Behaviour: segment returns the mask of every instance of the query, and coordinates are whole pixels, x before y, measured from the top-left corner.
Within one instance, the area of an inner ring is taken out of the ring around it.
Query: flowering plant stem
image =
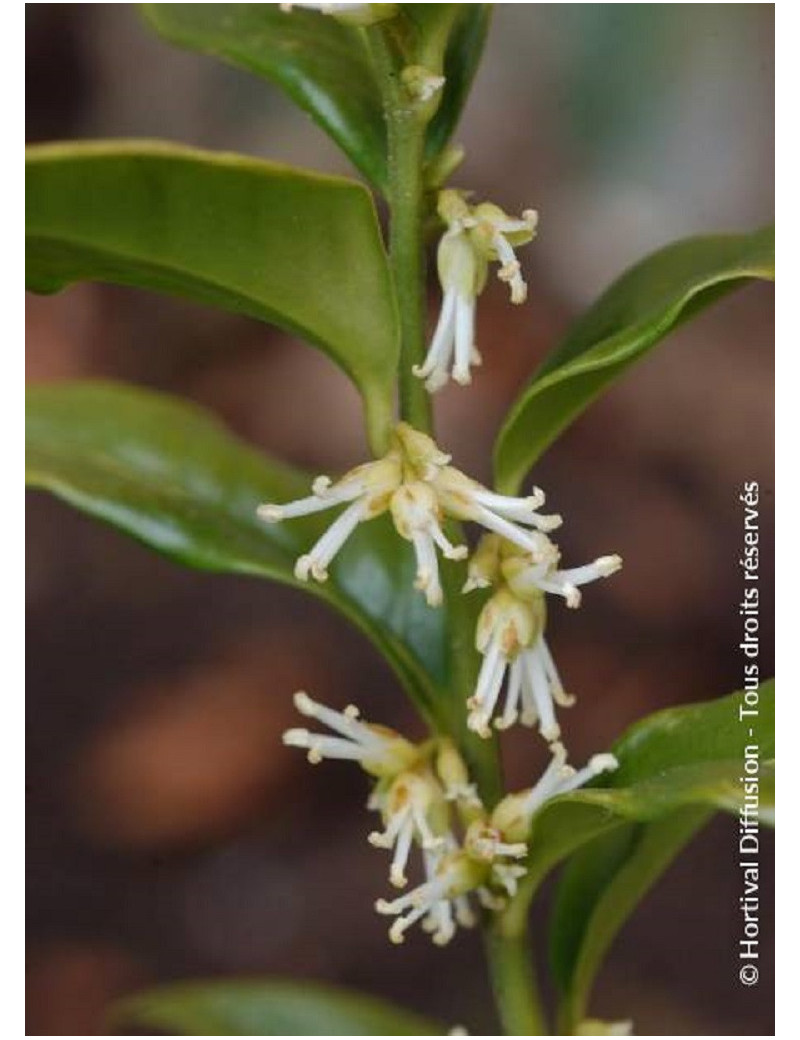
[[[379,25],[367,30],[373,55],[381,76],[388,143],[388,197],[390,212],[389,255],[398,304],[401,334],[399,378],[399,407],[400,417],[422,432],[432,433],[432,412],[429,395],[422,384],[412,373],[412,366],[422,363],[426,352],[424,319],[425,313],[424,199],[423,172],[425,134],[427,123],[419,106],[413,103],[400,79],[401,67],[393,52],[393,43],[384,27]]]
[[[485,930],[485,948],[490,971],[495,1001],[503,1029],[507,1035],[546,1035],[548,1031],[540,1005],[535,979],[535,972],[526,925],[524,921],[522,931],[511,933],[503,927],[503,917]]]
[[[384,25],[376,25],[365,30],[383,86],[383,99],[388,139],[388,198],[390,214],[389,255],[398,304],[401,334],[399,379],[399,416],[422,432],[433,433],[433,420],[430,397],[422,381],[413,374],[413,366],[421,364],[426,355],[425,326],[425,281],[424,226],[426,218],[424,184],[424,150],[427,119],[409,97],[400,77],[402,65],[396,53],[395,42]],[[485,927],[485,947],[496,1005],[503,1028],[508,1035],[541,1035],[547,1032],[541,1010],[525,922],[512,936],[498,924]],[[495,753],[482,753],[479,772],[484,792],[498,798],[502,783]],[[468,644],[474,638],[471,625],[463,610],[454,610],[450,615],[451,639],[458,644]],[[456,677],[465,680],[465,689],[473,689],[475,675]],[[474,748],[464,748],[465,758],[474,759]],[[449,734],[461,744],[464,731]]]

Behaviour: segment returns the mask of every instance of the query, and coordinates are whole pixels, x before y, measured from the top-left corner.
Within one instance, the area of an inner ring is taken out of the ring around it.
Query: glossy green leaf
[[[551,353],[512,406],[495,444],[495,468],[497,487],[506,492],[516,492],[532,465],[567,426],[610,384],[682,322],[724,294],[751,279],[771,279],[774,275],[774,231],[766,228],[751,234],[715,235],[682,240],[656,252],[625,272],[575,324],[563,342]]]
[[[280,325],[322,349],[349,375],[363,396],[372,445],[382,448],[392,420],[394,388],[399,349],[396,304],[381,235],[369,192],[355,182],[312,174],[245,158],[150,142],[99,142],[29,148],[26,177],[26,284],[36,292],[52,292],[81,279],[105,281],[172,293]]]
[[[629,822],[647,823],[688,807],[699,807],[737,812],[743,796],[741,779],[746,745],[758,745],[761,770],[761,801],[765,823],[774,804],[774,683],[771,679],[761,685],[759,717],[740,721],[741,692],[717,700],[661,711],[634,724],[612,749],[620,764],[617,771],[605,775],[603,785],[586,788],[550,801],[535,818],[529,844],[528,872],[508,912],[512,923],[526,914],[528,905],[541,880],[561,861],[593,839]]]
[[[445,83],[440,104],[428,128],[426,143],[426,154],[429,159],[435,158],[448,143],[458,123],[481,59],[489,27],[492,9],[491,4],[453,4],[458,10],[449,35],[444,58]],[[424,5],[407,5],[420,8]]]
[[[161,1030],[173,1035],[244,1035],[257,1036],[280,1035],[392,1035],[446,1035],[444,1027],[405,1010],[368,996],[317,984],[302,982],[215,982],[174,984],[150,990],[119,1002],[112,1011],[111,1020],[115,1027],[135,1026]]]
[[[386,186],[386,137],[380,90],[360,29],[319,13],[296,7],[289,13],[282,11],[279,4],[188,4],[141,4],[146,19],[167,40],[182,47],[212,55],[262,77],[279,86],[333,138],[361,172],[378,187]]]
[[[739,717],[742,693],[715,701],[659,713],[634,725],[615,747],[621,768],[611,776],[609,794],[619,799],[612,807],[618,822],[589,821],[597,836],[580,846],[568,863],[558,887],[551,928],[551,966],[561,994],[561,1027],[568,1035],[585,1015],[592,984],[612,941],[644,895],[708,818],[713,807],[737,814],[745,798],[742,783],[746,745],[758,752],[761,823],[771,823],[774,804],[774,683],[770,681],[759,688],[759,715]],[[649,820],[645,823],[625,822],[624,818]]]
[[[430,608],[414,586],[415,562],[411,545],[399,538],[386,515],[359,526],[335,560],[326,584],[296,582],[293,565],[330,523],[334,515],[325,513],[281,524],[267,525],[257,518],[256,507],[264,501],[282,502],[308,494],[311,477],[270,460],[240,442],[201,409],[165,395],[108,383],[80,383],[33,387],[27,394],[27,474],[29,485],[49,491],[79,509],[109,523],[156,550],[187,565],[213,571],[254,575],[298,587],[332,605],[368,636],[391,665],[423,716],[432,726],[463,734],[463,745],[475,777],[488,797],[494,796],[494,745],[465,731],[465,688],[474,678],[477,663],[474,645],[459,646],[450,634],[447,610]],[[477,611],[477,605],[455,594],[465,577],[463,564],[444,563],[443,583],[460,610]],[[468,617],[464,630],[474,630],[474,616]]]
[[[712,814],[706,808],[693,806],[681,809],[651,823],[641,825],[625,824],[610,830],[586,845],[570,859],[559,884],[550,927],[550,964],[561,995],[559,1017],[563,1035],[571,1035],[578,1023],[586,1017],[588,1000],[594,980],[617,933],[648,890]]]
[[[360,526],[334,563],[328,583],[297,583],[293,573],[294,563],[331,521],[332,515],[322,514],[282,524],[266,524],[257,518],[256,507],[264,501],[284,501],[308,494],[310,477],[266,458],[231,436],[220,424],[197,407],[157,393],[106,383],[74,383],[30,388],[27,403],[27,473],[29,485],[48,490],[83,511],[108,522],[160,552],[192,567],[265,577],[302,588],[336,607],[370,636],[429,715],[436,716],[436,685],[447,682],[448,666],[443,612],[430,609],[413,586],[414,555],[382,518]]]

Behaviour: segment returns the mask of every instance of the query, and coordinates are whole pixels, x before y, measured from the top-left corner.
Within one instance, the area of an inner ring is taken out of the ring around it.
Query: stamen
[[[532,694],[540,722],[539,731],[546,740],[553,741],[557,739],[560,733],[560,727],[555,717],[552,698],[549,685],[542,661],[536,649],[523,652],[523,664],[530,691]]]
[[[357,742],[370,745],[373,751],[384,742],[383,738],[361,722],[357,721],[358,709],[351,704],[341,713],[327,707],[315,701],[303,691],[297,691],[294,696],[294,704],[297,710],[306,717],[314,718],[346,737]]]
[[[475,500],[475,519],[485,527],[495,532],[527,552],[535,554],[537,550],[537,544],[532,534],[518,527],[513,523],[482,505],[479,501]]]
[[[443,594],[439,578],[438,560],[436,554],[432,537],[427,531],[413,531],[412,536],[412,541],[415,551],[417,562],[417,577],[414,586],[424,592],[428,604],[433,607],[439,606],[443,600]]]
[[[433,379],[437,381],[436,390],[445,384],[449,377],[447,369],[450,363],[455,335],[457,292],[452,288],[445,292],[440,315],[428,353],[422,365],[412,367],[413,374],[422,379]]]
[[[307,581],[310,573],[317,581],[324,582],[328,576],[327,567],[361,521],[365,517],[366,507],[363,501],[357,500],[341,513],[306,555],[300,557],[295,566],[295,575],[298,580]]]
[[[570,707],[575,704],[576,698],[566,692],[557,669],[555,663],[544,636],[540,636],[535,648],[541,659],[550,684],[551,694],[556,704],[562,707]]]
[[[618,761],[614,755],[609,753],[594,755],[586,767],[577,771],[557,788],[559,794],[567,793],[582,786],[604,772],[615,771],[619,765]]]
[[[323,511],[329,509],[334,503],[328,500],[323,499],[316,495],[312,495],[283,505],[270,503],[259,505],[256,512],[259,518],[269,523],[276,523],[287,519],[291,519]]]
[[[503,716],[495,720],[495,727],[500,730],[509,729],[518,719],[518,705],[520,700],[523,679],[522,674],[522,665],[519,656],[511,662]]]
[[[445,535],[438,523],[433,520],[429,528],[431,536],[436,544],[447,559],[454,560],[460,560],[466,558],[470,552],[466,545],[457,546],[453,545]]]
[[[285,745],[301,748],[308,750],[308,760],[313,764],[317,764],[324,758],[347,760],[361,762],[364,758],[366,753],[364,748],[353,742],[342,738],[315,734],[305,729],[291,729],[284,732],[282,740]]]
[[[405,874],[405,868],[409,858],[413,833],[413,823],[410,818],[410,814],[405,814],[405,821],[399,832],[390,868],[390,883],[396,887],[402,888],[408,883]]]
[[[455,361],[452,373],[454,381],[463,386],[471,383],[470,364],[474,342],[474,323],[475,303],[474,299],[460,294],[457,299],[455,333]]]

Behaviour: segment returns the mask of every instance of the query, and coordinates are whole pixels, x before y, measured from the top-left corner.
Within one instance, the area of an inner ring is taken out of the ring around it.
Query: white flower
[[[443,595],[439,577],[437,546],[446,558],[456,560],[465,558],[468,553],[467,546],[452,546],[440,527],[442,512],[438,497],[432,485],[423,481],[415,481],[401,485],[391,498],[391,509],[395,526],[399,534],[413,544],[417,565],[417,575],[415,586],[423,592],[429,605],[438,606],[442,603]]]
[[[522,600],[507,588],[501,588],[485,604],[478,621],[476,645],[483,658],[475,692],[468,702],[470,711],[467,722],[468,727],[483,737],[490,736],[490,726],[505,680],[507,684],[504,711],[494,722],[497,729],[507,729],[519,719],[525,726],[534,726],[538,721],[541,735],[548,741],[556,740],[561,732],[555,716],[554,705],[570,706],[575,700],[565,692],[553,660],[543,636],[545,617],[544,600],[540,593],[538,600]]]
[[[282,505],[264,504],[258,508],[258,516],[270,524],[327,510],[345,504],[347,506],[308,552],[300,557],[294,567],[297,580],[307,581],[309,576],[322,583],[328,579],[328,566],[359,524],[390,510],[399,534],[413,543],[417,559],[417,586],[423,590],[430,605],[438,605],[442,598],[435,547],[437,546],[451,559],[463,558],[467,549],[454,547],[440,528],[441,510],[436,495],[428,483],[441,467],[450,461],[450,456],[441,452],[431,438],[400,422],[395,429],[390,450],[382,459],[356,467],[335,483],[323,475],[313,482],[311,496]]]
[[[270,524],[327,510],[343,504],[348,505],[308,553],[299,558],[295,567],[295,574],[298,580],[306,581],[310,575],[320,582],[328,578],[328,566],[358,524],[379,515],[388,509],[392,494],[402,480],[402,466],[398,451],[392,450],[382,459],[356,467],[334,484],[327,476],[316,477],[312,485],[312,495],[283,505],[265,504],[258,508],[258,516]]]
[[[483,882],[486,869],[456,847],[439,854],[428,850],[425,854],[426,881],[408,893],[390,901],[379,899],[374,906],[379,914],[398,916],[388,931],[392,942],[398,944],[404,941],[405,932],[416,922],[422,920],[424,929],[430,932],[433,942],[438,945],[445,945],[452,939],[458,923],[463,927],[471,927],[476,920],[465,896]]]
[[[562,595],[569,606],[577,607],[581,601],[578,585],[614,573],[623,563],[618,555],[602,557],[585,567],[558,571],[559,551],[546,535],[538,533],[536,553],[519,553],[519,545],[492,535],[483,538],[470,562],[465,591],[497,584],[497,590],[483,607],[477,624],[476,645],[483,658],[474,694],[468,702],[468,727],[483,737],[489,737],[492,718],[497,729],[506,729],[519,720],[525,726],[539,726],[539,732],[549,743],[561,735],[554,707],[570,707],[575,699],[566,692],[544,636],[546,620],[545,591]],[[502,712],[495,718],[496,709],[505,684],[505,700]]]
[[[355,706],[349,705],[340,713],[314,701],[301,690],[294,695],[294,705],[301,714],[320,721],[337,735],[317,734],[303,728],[292,728],[283,733],[283,744],[308,750],[308,761],[315,765],[325,758],[355,761],[369,774],[378,777],[393,777],[404,770],[413,767],[419,759],[419,751],[416,746],[389,728],[368,724],[360,720],[360,713]]]
[[[541,532],[550,531],[560,526],[562,519],[558,514],[543,515],[538,512],[545,500],[544,492],[533,487],[531,495],[520,498],[494,493],[453,466],[445,465],[438,470],[432,481],[441,507],[445,514],[459,520],[476,522],[487,530],[498,534],[530,555],[532,560],[538,560],[541,554],[551,552],[553,544],[541,536]]]
[[[505,906],[506,897],[510,898],[515,895],[519,881],[527,872],[526,867],[518,862],[527,856],[528,848],[526,842],[509,842],[501,832],[488,820],[477,820],[468,828],[464,841],[464,848],[472,858],[489,864],[490,872],[486,883],[479,888],[477,894],[481,903],[489,909],[499,910]],[[502,890],[503,896],[496,895],[496,889]]]
[[[538,488],[528,497],[515,498],[494,493],[450,465],[450,456],[442,452],[431,438],[400,422],[393,431],[391,448],[384,458],[356,467],[335,483],[322,475],[313,482],[312,495],[283,505],[268,503],[257,508],[259,517],[270,524],[344,506],[342,512],[308,552],[299,557],[294,570],[298,580],[326,581],[331,562],[358,525],[390,511],[397,532],[414,546],[417,568],[416,587],[422,590],[430,606],[440,605],[442,597],[437,550],[450,560],[463,559],[467,548],[453,545],[443,531],[445,517],[476,522],[507,539],[525,552],[529,561],[549,560],[556,547],[541,533],[558,527],[562,518],[538,513],[545,497]]]
[[[475,344],[475,300],[485,286],[490,261],[500,262],[498,277],[510,284],[512,304],[523,303],[528,292],[513,247],[528,243],[534,236],[538,218],[534,210],[526,210],[519,219],[511,217],[490,202],[471,207],[460,192],[448,189],[439,193],[438,212],[447,226],[438,246],[437,263],[443,298],[439,319],[426,357],[422,365],[413,367],[414,374],[425,381],[428,390],[433,393],[446,384],[451,376],[460,386],[471,383],[471,367],[482,362]]]
[[[448,813],[442,789],[431,774],[407,771],[400,774],[385,791],[379,788],[371,796],[368,806],[381,812],[385,825],[384,831],[372,831],[367,838],[376,847],[394,849],[390,870],[390,882],[396,887],[405,887],[407,880],[405,872],[414,841],[426,852],[443,849],[449,840]]]
[[[555,743],[552,747],[552,759],[539,781],[530,788],[507,796],[497,805],[491,816],[491,825],[502,835],[505,842],[527,842],[533,817],[544,804],[554,797],[568,793],[581,787],[602,773],[617,770],[619,761],[612,754],[604,753],[593,756],[584,768],[577,770],[567,764],[567,754],[563,744]]]
[[[622,568],[622,558],[618,555],[608,555],[597,558],[593,562],[579,567],[562,570],[558,569],[557,564],[560,554],[556,553],[549,563],[541,562],[533,562],[520,557],[512,557],[503,562],[501,566],[503,576],[511,589],[521,596],[529,596],[538,591],[554,594],[563,597],[568,607],[575,608],[580,606],[582,596],[579,587],[601,578],[609,577]]]

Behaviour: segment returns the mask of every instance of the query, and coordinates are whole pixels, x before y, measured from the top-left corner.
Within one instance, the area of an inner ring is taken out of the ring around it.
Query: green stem
[[[412,366],[421,364],[425,356],[425,284],[424,221],[426,216],[423,178],[426,116],[407,94],[400,77],[404,64],[402,39],[393,38],[388,27],[379,25],[365,30],[382,85],[388,141],[388,200],[390,212],[389,255],[398,303],[401,333],[400,369],[398,379],[400,417],[421,431],[432,433],[432,413],[429,395],[422,381],[413,375]],[[544,1035],[547,1031],[540,1009],[524,918],[511,930],[501,916],[486,928],[486,951],[497,1008],[507,1035]],[[451,610],[451,652],[454,660],[453,693],[456,699],[466,699],[465,685],[471,690],[475,678],[473,634],[466,610]],[[500,773],[495,746],[480,741],[457,724],[452,735],[459,743],[476,775],[488,804],[493,804],[500,795]]]
[[[540,1004],[527,927],[519,932],[511,933],[503,928],[502,915],[488,927],[485,934],[485,946],[496,1006],[505,1034],[522,1036],[547,1035],[549,1031]]]
[[[401,81],[402,62],[393,52],[391,42],[379,25],[367,31],[373,54],[384,85],[384,106],[388,140],[388,198],[390,213],[389,255],[398,303],[401,333],[400,367],[398,379],[400,416],[416,428],[428,433],[432,432],[432,413],[429,396],[422,381],[413,375],[412,367],[423,362],[426,353],[425,330],[426,300],[425,293],[426,279],[423,225],[425,216],[423,174],[426,119],[420,109],[409,97]]]

